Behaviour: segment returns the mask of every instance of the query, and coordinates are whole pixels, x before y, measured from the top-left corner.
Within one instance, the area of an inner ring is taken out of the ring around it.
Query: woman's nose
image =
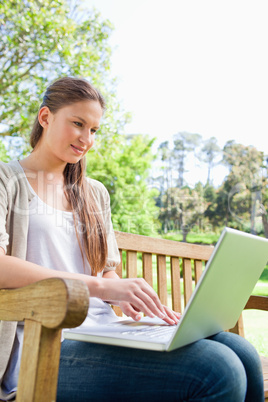
[[[86,130],[80,138],[80,142],[84,143],[86,145],[91,145],[94,140],[94,134],[92,134],[91,130]]]

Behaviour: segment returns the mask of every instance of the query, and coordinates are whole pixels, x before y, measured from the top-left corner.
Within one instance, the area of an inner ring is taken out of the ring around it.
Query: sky
[[[132,122],[125,127],[126,134],[144,133],[157,138],[156,144],[168,140],[172,142],[173,135],[182,131],[200,134],[204,140],[216,137],[221,148],[229,140],[246,145],[252,145],[268,154],[268,59],[267,55],[268,29],[268,0],[262,0],[85,0],[85,5],[90,8],[94,6],[101,14],[104,19],[108,19],[114,24],[114,31],[110,39],[113,52],[111,59],[111,74],[118,78],[117,95],[124,109],[132,113]],[[214,169],[213,176],[214,182],[220,182],[227,171],[219,167]],[[206,178],[206,170],[193,165],[188,167],[195,180],[197,173]]]

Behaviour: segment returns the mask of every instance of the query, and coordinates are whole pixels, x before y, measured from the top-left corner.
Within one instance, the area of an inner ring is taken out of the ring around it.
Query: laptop
[[[64,331],[64,338],[74,340],[159,351],[171,351],[199,340],[216,334],[221,331],[234,327],[253,289],[268,261],[268,240],[264,238],[226,227],[222,233],[186,307],[178,324],[173,326],[168,325],[159,318],[144,317],[138,323],[131,319],[122,319],[112,323],[87,327],[79,327]]]

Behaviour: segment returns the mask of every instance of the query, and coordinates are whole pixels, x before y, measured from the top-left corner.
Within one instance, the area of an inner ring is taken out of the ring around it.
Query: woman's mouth
[[[72,143],[71,146],[73,150],[76,154],[81,155],[84,153],[84,149],[80,147],[76,146],[75,147]]]

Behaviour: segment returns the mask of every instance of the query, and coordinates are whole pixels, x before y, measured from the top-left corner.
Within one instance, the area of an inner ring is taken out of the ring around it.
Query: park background
[[[40,103],[41,96],[47,84],[60,76],[68,75],[85,77],[101,90],[107,100],[107,110],[93,150],[88,153],[87,174],[103,182],[110,194],[114,228],[122,231],[196,243],[215,244],[224,226],[229,226],[268,238],[268,186],[267,98],[268,88],[266,46],[268,34],[266,1],[167,0],[89,0],[85,1],[65,0],[2,0],[0,6],[0,132],[1,136],[0,151],[1,160],[24,157],[30,150],[27,144],[32,122]],[[247,311],[245,315],[246,336],[255,344],[261,354],[268,354],[267,313]],[[255,294],[268,295],[268,270],[266,267],[254,291]]]

